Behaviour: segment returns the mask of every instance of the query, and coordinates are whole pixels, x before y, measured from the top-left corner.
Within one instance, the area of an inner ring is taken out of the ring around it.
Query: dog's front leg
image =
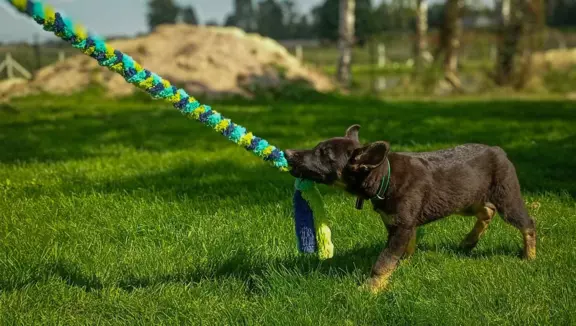
[[[387,245],[381,253],[372,270],[372,274],[367,285],[371,292],[376,293],[385,289],[388,283],[389,278],[397,266],[399,260],[405,252],[414,233],[414,228],[400,227],[388,227],[389,237]]]

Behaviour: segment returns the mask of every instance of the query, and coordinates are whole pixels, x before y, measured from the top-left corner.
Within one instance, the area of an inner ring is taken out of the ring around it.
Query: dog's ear
[[[359,142],[359,139],[358,134],[360,129],[360,125],[356,124],[352,125],[346,130],[345,137],[353,140],[357,142]]]
[[[355,150],[354,151],[351,156],[348,163],[350,167],[354,170],[361,171],[359,170],[367,171],[371,170],[379,166],[384,162],[389,151],[390,146],[388,142],[384,141],[377,141],[366,146]]]

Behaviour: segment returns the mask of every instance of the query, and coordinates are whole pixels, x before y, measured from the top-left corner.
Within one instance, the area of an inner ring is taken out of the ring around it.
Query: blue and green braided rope
[[[81,25],[74,23],[56,11],[50,6],[37,1],[25,0],[5,0],[10,4],[23,13],[31,17],[47,31],[52,32],[57,36],[89,56],[97,60],[98,64],[123,76],[127,82],[146,92],[154,99],[161,99],[170,103],[182,113],[188,117],[198,121],[220,133],[231,141],[269,162],[282,171],[288,171],[288,164],[281,150],[271,145],[265,140],[254,135],[243,127],[234,123],[207,105],[203,105],[183,90],[172,85],[169,81],[146,69],[128,55],[111,47],[103,39],[91,34]]]
[[[53,8],[38,1],[24,0],[5,0],[21,12],[31,17],[47,31],[52,32],[57,36],[96,60],[99,64],[123,76],[127,82],[146,92],[154,99],[162,99],[170,103],[187,117],[198,121],[220,133],[232,141],[265,160],[270,162],[281,171],[288,171],[288,163],[282,151],[271,145],[265,140],[255,136],[243,127],[232,122],[214,110],[210,106],[201,104],[183,90],[172,86],[170,82],[144,68],[131,57],[111,47],[101,38],[89,33],[82,25],[76,24],[64,17]],[[297,179],[295,188],[305,196],[306,205],[310,207],[319,215],[315,220],[313,216],[304,217],[313,220],[316,235],[317,249],[321,259],[333,257],[334,249],[330,239],[331,235],[321,197],[314,183],[308,180]]]

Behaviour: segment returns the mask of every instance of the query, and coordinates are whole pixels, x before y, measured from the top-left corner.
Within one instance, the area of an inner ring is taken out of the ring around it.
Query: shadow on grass
[[[572,102],[553,101],[417,102],[386,102],[364,99],[325,97],[319,102],[300,103],[288,101],[256,104],[241,101],[221,110],[225,115],[281,148],[297,146],[339,135],[352,123],[360,123],[363,127],[361,137],[366,140],[389,139],[393,145],[434,144],[476,142],[503,146],[515,164],[524,190],[533,191],[568,192],[576,198],[576,155],[576,135],[564,136],[551,140],[540,137],[576,123],[576,104]],[[219,146],[235,146],[213,132],[183,117],[172,109],[160,109],[149,104],[124,104],[123,110],[109,110],[105,105],[115,105],[111,102],[97,105],[85,111],[71,105],[45,112],[41,106],[30,112],[14,103],[16,109],[0,113],[0,140],[4,147],[0,154],[0,163],[68,161],[106,155],[98,150],[104,146],[121,146],[154,152],[188,149],[210,151]],[[170,199],[184,196],[195,200],[217,198],[257,205],[275,198],[290,198],[292,187],[277,186],[292,183],[291,176],[258,165],[247,166],[222,159],[201,164],[185,165],[166,171],[120,179],[99,181],[63,176],[62,188],[66,192],[132,193],[136,196],[159,196]],[[191,283],[207,279],[234,277],[252,283],[255,276],[263,276],[282,267],[297,270],[304,274],[316,271],[338,277],[358,270],[368,274],[383,245],[377,244],[337,254],[332,260],[320,263],[313,257],[302,257],[256,265],[250,262],[250,254],[241,253],[222,264],[202,269],[192,269],[169,275],[155,275],[148,277],[126,276],[115,285],[129,291],[168,282]],[[59,263],[51,266],[40,266],[39,276],[24,284],[0,284],[5,291],[54,277],[60,278],[70,285],[97,291],[105,286],[95,275],[86,275],[75,265]],[[471,251],[468,255],[449,243],[438,247],[419,246],[419,250],[444,252],[461,257],[475,258],[496,255],[515,256],[516,248],[502,247]],[[461,122],[484,124],[470,131],[457,125]],[[36,187],[25,190],[29,196],[46,190]],[[258,192],[268,194],[260,197],[250,196]]]
[[[524,189],[533,192],[549,191],[558,193],[567,192],[576,198],[576,171],[576,157],[572,154],[576,148],[576,134],[565,137],[567,125],[576,123],[576,103],[567,101],[498,101],[386,102],[378,100],[323,95],[305,104],[289,101],[256,103],[247,101],[222,103],[222,113],[280,148],[305,146],[330,137],[341,135],[349,124],[360,123],[363,127],[360,133],[363,140],[388,139],[394,147],[409,148],[415,145],[433,147],[472,142],[502,146],[516,165]],[[108,145],[160,153],[175,150],[208,151],[227,146],[236,147],[221,136],[196,122],[185,119],[172,108],[160,108],[147,102],[97,102],[93,105],[87,100],[81,110],[73,102],[59,107],[56,101],[46,112],[41,108],[20,108],[9,115],[0,126],[0,136],[5,150],[0,151],[0,163],[13,164],[20,162],[55,162],[111,155],[105,149]],[[198,186],[196,178],[203,178],[205,174],[194,174],[192,165],[189,170],[184,167],[172,171],[138,177],[133,180],[118,180],[102,187],[102,191],[130,190],[146,185],[167,193],[173,190],[179,194],[184,186],[176,179],[183,176],[191,189]],[[238,172],[239,180],[231,182],[237,189],[248,189],[257,185],[249,183],[251,178],[262,177],[260,165],[252,170],[248,168]],[[211,161],[206,173],[216,174],[229,172],[228,164]],[[544,139],[559,130],[564,135],[554,140]],[[28,113],[28,118],[11,121],[10,116],[17,116]],[[223,179],[221,185],[213,184],[214,189],[225,187],[230,182]],[[273,173],[266,173],[265,177],[276,183]],[[184,176],[192,173],[193,179]],[[238,164],[234,169],[242,169]]]
[[[358,272],[368,277],[372,267],[385,243],[379,243],[373,245],[338,253],[331,260],[319,261],[315,255],[300,255],[290,259],[273,261],[257,264],[252,263],[250,254],[241,250],[233,257],[222,263],[204,268],[189,268],[177,273],[160,275],[142,276],[127,275],[111,284],[105,284],[95,275],[84,275],[78,267],[70,263],[58,263],[39,268],[41,272],[32,279],[22,283],[12,283],[0,284],[0,288],[4,291],[12,291],[23,288],[31,284],[44,281],[52,277],[57,277],[70,286],[81,288],[88,292],[114,286],[129,292],[143,288],[176,283],[183,284],[193,284],[205,281],[215,281],[232,278],[240,280],[246,284],[249,294],[259,294],[261,289],[255,285],[255,280],[265,278],[272,273],[281,270],[297,271],[303,275],[307,275],[311,273],[320,273],[334,278],[340,278]],[[502,246],[480,250],[476,249],[471,252],[462,251],[456,244],[443,244],[431,247],[424,244],[419,244],[417,251],[429,251],[440,252],[461,259],[481,259],[493,256],[504,256],[521,259],[520,251],[510,246]]]
[[[116,177],[97,179],[90,179],[82,175],[61,175],[59,184],[53,187],[42,187],[35,184],[27,185],[18,188],[12,195],[27,198],[37,198],[41,196],[52,196],[56,194],[75,195],[107,194],[118,195],[127,195],[134,198],[154,199],[159,197],[168,202],[179,202],[183,200],[202,204],[198,205],[198,209],[214,209],[214,205],[205,205],[211,202],[222,208],[232,209],[239,204],[243,206],[262,206],[292,199],[294,179],[289,173],[281,173],[275,168],[257,164],[253,166],[242,165],[234,161],[218,160],[209,162],[197,162],[186,164],[169,170],[148,172],[121,178]],[[338,189],[322,186],[322,193],[326,195],[337,193]]]
[[[34,284],[46,282],[53,277],[64,281],[67,285],[81,288],[88,292],[104,289],[104,286],[99,278],[95,274],[89,275],[83,273],[77,265],[71,262],[65,261],[59,261],[48,264],[36,266],[36,272],[25,280],[19,281],[8,281],[0,278],[0,292],[8,292],[22,289]]]
[[[231,160],[197,161],[186,163],[171,169],[157,171],[153,170],[140,174],[117,178],[90,179],[82,175],[64,174],[60,176],[61,182],[56,189],[31,185],[22,187],[22,196],[35,197],[43,195],[51,195],[55,191],[66,194],[89,194],[93,193],[114,194],[128,194],[135,197],[152,198],[158,197],[167,200],[176,201],[186,198],[196,202],[215,200],[226,206],[226,201],[231,202],[238,201],[245,205],[262,205],[277,202],[278,198],[285,199],[291,198],[293,191],[293,178],[287,173],[280,173],[274,168],[258,162],[256,157],[255,165],[247,165]],[[548,141],[511,149],[507,151],[516,166],[522,187],[524,192],[535,193],[547,192],[561,194],[568,194],[576,199],[576,171],[576,160],[572,153],[576,152],[576,135],[559,141]],[[321,190],[324,195],[338,193],[337,189],[322,186]],[[251,154],[246,153],[246,159],[250,160]]]
[[[246,253],[240,253],[221,264],[204,269],[186,271],[174,274],[150,277],[143,277],[127,276],[115,285],[127,291],[168,283],[175,283],[192,284],[206,280],[211,281],[218,281],[219,279],[236,278],[248,284],[256,278],[263,278],[276,271],[283,270],[296,271],[304,275],[316,272],[335,278],[339,278],[359,272],[369,278],[373,265],[384,246],[384,242],[336,254],[331,260],[319,261],[314,255],[303,255],[287,260],[278,260],[259,265],[254,265],[250,263],[251,256]],[[464,251],[456,245],[449,244],[431,247],[419,243],[417,251],[430,251],[441,252],[462,259],[483,259],[494,256],[503,256],[521,259],[521,252],[510,246],[502,246],[480,250],[476,249],[470,252]]]
[[[273,103],[241,101],[214,106],[227,117],[282,148],[341,135],[350,124],[359,123],[363,126],[361,137],[367,140],[386,139],[397,145],[417,143],[448,143],[479,142],[496,145],[528,135],[521,124],[534,122],[542,124],[541,133],[554,131],[545,124],[553,122],[576,122],[576,103],[567,101],[533,101],[407,102],[388,102],[369,99],[326,96],[319,102],[305,104],[287,101]],[[0,162],[7,163],[35,161],[62,161],[93,156],[95,148],[111,144],[158,152],[189,148],[210,149],[216,146],[233,145],[221,136],[193,121],[185,119],[175,109],[147,103],[92,102],[84,103],[80,109],[76,103],[64,104],[60,107],[17,109],[29,115],[29,119],[11,121],[8,113],[1,125],[5,147],[11,150],[0,152]],[[458,121],[471,121],[479,124],[486,120],[492,122],[482,130],[467,130],[458,127]],[[109,108],[115,105],[119,108]]]

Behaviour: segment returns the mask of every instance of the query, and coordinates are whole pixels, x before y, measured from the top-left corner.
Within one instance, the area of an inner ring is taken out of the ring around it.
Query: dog
[[[389,141],[378,141],[362,145],[359,140],[360,125],[351,125],[342,137],[337,137],[321,142],[312,149],[302,150],[289,149],[285,151],[285,156],[291,168],[290,172],[294,177],[309,179],[322,184],[342,187],[348,193],[357,197],[359,201],[370,200],[375,211],[380,214],[388,233],[388,240],[372,269],[371,274],[366,284],[371,292],[378,292],[386,288],[389,279],[400,259],[412,255],[416,247],[416,231],[418,227],[454,214],[477,217],[475,225],[462,241],[461,248],[468,250],[473,249],[497,212],[508,223],[520,230],[524,240],[523,257],[528,260],[536,259],[536,241],[535,222],[526,209],[521,193],[519,181],[514,166],[502,148],[480,144],[464,144],[453,148],[427,152],[391,152]]]

